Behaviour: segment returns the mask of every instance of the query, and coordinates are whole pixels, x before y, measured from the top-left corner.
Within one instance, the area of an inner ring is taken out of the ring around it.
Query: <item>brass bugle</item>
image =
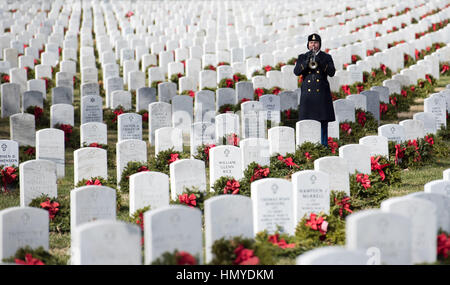
[[[315,62],[316,53],[314,51],[310,51],[313,53],[313,57],[311,57],[309,62],[308,64],[309,68],[314,70],[315,69],[319,66],[318,65],[316,61]]]

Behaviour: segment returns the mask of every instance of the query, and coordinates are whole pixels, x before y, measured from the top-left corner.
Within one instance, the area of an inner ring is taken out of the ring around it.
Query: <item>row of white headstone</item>
[[[241,236],[252,239],[258,231],[267,230],[271,233],[275,232],[277,225],[283,225],[284,232],[291,233],[299,218],[293,210],[297,207],[302,207],[306,212],[315,210],[311,205],[305,204],[302,196],[317,197],[316,200],[324,200],[329,193],[327,185],[322,184],[329,176],[321,171],[302,171],[293,176],[293,182],[277,178],[264,179],[251,184],[252,198],[239,195],[224,195],[205,200],[204,224],[206,261],[203,257],[202,212],[198,209],[190,208],[186,206],[166,206],[148,211],[144,213],[144,242],[145,264],[149,264],[168,251],[186,251],[197,257],[200,263],[212,261],[211,245],[217,240],[223,237]],[[439,229],[450,231],[450,191],[449,169],[444,174],[444,180],[433,181],[425,185],[424,192],[415,193],[402,197],[391,198],[383,202],[380,210],[367,210],[352,214],[346,220],[346,249],[334,247],[313,250],[299,257],[298,264],[411,264],[436,261],[437,233]],[[71,190],[71,264],[141,264],[141,231],[138,226],[116,220],[116,190],[103,186],[85,186]],[[12,256],[18,248],[28,245],[34,248],[41,246],[49,250],[49,213],[45,210],[27,207],[14,207],[0,211],[0,257],[5,258]],[[317,190],[311,195],[311,189]],[[139,176],[150,175],[143,173]]]

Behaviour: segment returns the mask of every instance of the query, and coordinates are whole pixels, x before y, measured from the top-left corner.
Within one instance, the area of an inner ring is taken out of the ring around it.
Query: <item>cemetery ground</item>
[[[437,160],[430,164],[420,168],[406,169],[401,171],[401,185],[389,188],[389,198],[399,196],[403,196],[415,192],[423,191],[424,184],[434,180],[442,179],[442,174],[444,170],[450,168],[450,155]],[[69,199],[71,190],[75,188],[74,181],[74,160],[73,155],[74,149],[66,146],[65,155],[65,177],[57,180],[58,190],[58,199]],[[63,234],[51,231],[49,236],[50,254],[54,255],[60,264],[67,264],[70,258],[70,233]],[[2,192],[0,196],[0,210],[12,207],[19,206],[20,202],[19,189],[9,192]],[[417,98],[408,113],[398,113],[398,120],[385,121],[381,120],[380,125],[391,123],[397,123],[402,120],[412,119],[412,114],[423,111],[423,99]],[[122,193],[120,208],[117,212],[117,220],[131,222],[129,215],[128,193]],[[9,118],[2,118],[0,121],[0,139],[10,139],[9,131],[10,127]],[[436,85],[434,91],[438,92],[450,83],[450,76],[441,76]],[[79,88],[74,90],[75,122],[80,121],[76,114],[79,114],[80,99]],[[148,128],[143,128],[143,140],[147,143],[148,157],[154,156],[155,148],[150,146],[148,138]],[[108,130],[108,145],[115,145],[117,141],[117,130]],[[285,264],[295,264],[295,258],[290,258],[284,257],[277,260],[276,264],[280,265]],[[116,172],[115,167],[108,167],[108,177],[116,177]],[[111,152],[108,152],[108,166],[111,162],[115,165],[115,157],[110,156]],[[184,152],[189,152],[189,146],[184,145]],[[450,147],[450,140],[445,140],[446,147]],[[207,167],[206,171],[207,181],[209,181],[209,171]]]

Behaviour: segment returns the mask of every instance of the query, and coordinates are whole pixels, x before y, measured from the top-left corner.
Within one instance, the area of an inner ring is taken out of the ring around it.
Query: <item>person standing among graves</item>
[[[329,83],[326,76],[334,77],[335,73],[335,69],[332,56],[320,50],[321,46],[321,39],[319,35],[314,33],[308,36],[307,47],[309,51],[299,55],[293,72],[297,76],[303,75],[303,81],[301,87],[301,98],[299,108],[299,120],[315,120],[321,122],[321,144],[328,147],[328,122],[335,121],[335,116]]]

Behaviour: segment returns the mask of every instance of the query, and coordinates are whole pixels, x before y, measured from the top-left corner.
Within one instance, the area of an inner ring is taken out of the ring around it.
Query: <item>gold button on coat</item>
[[[309,83],[312,81],[308,80],[308,84]]]
[[[315,90],[318,92],[319,92],[319,89]]]
[[[317,83],[318,82],[321,80],[317,79]]]
[[[308,89],[308,93],[309,92],[312,90]]]

